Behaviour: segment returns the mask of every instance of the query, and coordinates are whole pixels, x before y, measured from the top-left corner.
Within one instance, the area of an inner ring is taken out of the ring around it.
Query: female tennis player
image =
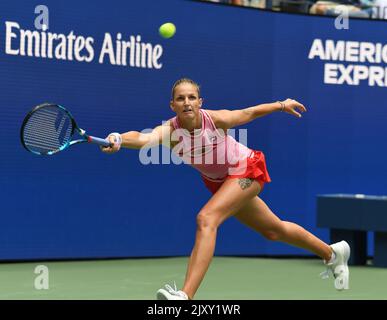
[[[292,99],[250,107],[239,110],[203,110],[199,85],[190,79],[184,78],[177,81],[173,86],[170,106],[176,116],[146,135],[132,130],[123,134],[113,133],[106,138],[114,145],[101,150],[106,153],[113,153],[119,151],[121,147],[137,149],[162,144],[169,146],[184,162],[191,165],[201,173],[204,183],[213,195],[197,215],[197,227],[195,243],[189,261],[184,284],[181,291],[168,285],[157,291],[157,299],[178,300],[193,299],[211,262],[214,253],[218,226],[232,215],[242,223],[263,235],[268,240],[279,241],[308,250],[322,258],[327,268],[326,272],[322,273],[323,277],[328,277],[331,272],[335,279],[335,286],[337,290],[348,289],[349,273],[347,262],[350,254],[349,245],[344,241],[328,245],[300,226],[294,223],[280,220],[258,196],[265,184],[271,181],[266,165],[264,154],[260,151],[249,149],[227,134],[227,130],[241,125],[275,112],[283,112],[301,118],[301,113],[306,112],[306,108],[300,103]]]

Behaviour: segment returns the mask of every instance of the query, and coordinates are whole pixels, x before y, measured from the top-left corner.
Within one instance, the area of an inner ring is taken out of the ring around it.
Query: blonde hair
[[[191,79],[187,78],[182,78],[178,80],[174,83],[174,84],[172,88],[172,93],[171,97],[172,101],[174,99],[174,95],[176,87],[181,84],[184,83],[188,83],[196,87],[198,94],[199,98],[201,97],[200,92],[200,85]]]

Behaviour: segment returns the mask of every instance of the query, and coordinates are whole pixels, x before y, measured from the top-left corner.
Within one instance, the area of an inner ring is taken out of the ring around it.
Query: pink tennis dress
[[[260,151],[252,150],[237,141],[231,136],[216,128],[214,123],[206,110],[199,109],[200,114],[202,121],[202,127],[191,132],[181,127],[177,117],[172,118],[172,123],[174,130],[172,137],[172,141],[179,141],[173,149],[176,155],[181,158],[185,164],[189,164],[200,172],[204,182],[208,189],[214,194],[227,178],[249,178],[257,180],[260,184],[262,190],[264,183],[271,181],[269,174],[266,167],[264,154]]]

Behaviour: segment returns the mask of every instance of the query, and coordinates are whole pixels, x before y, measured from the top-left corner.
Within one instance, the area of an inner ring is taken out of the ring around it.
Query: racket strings
[[[25,125],[23,133],[23,139],[27,148],[34,152],[41,154],[49,154],[62,149],[69,143],[73,130],[73,124],[69,115],[61,109],[55,106],[46,106],[48,107],[43,107],[35,111],[30,117]]]

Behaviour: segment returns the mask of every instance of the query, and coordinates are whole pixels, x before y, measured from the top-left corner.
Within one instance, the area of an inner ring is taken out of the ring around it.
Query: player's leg
[[[214,252],[216,239],[217,229],[219,225],[258,194],[260,190],[260,186],[257,181],[249,179],[227,179],[220,188],[200,211],[197,217],[197,227],[195,243],[188,265],[185,282],[182,290],[191,298],[194,296],[211,262]]]
[[[253,197],[244,207],[239,209],[235,216],[238,220],[261,234],[266,238],[270,240],[281,241],[310,251],[327,261],[331,258],[332,250],[330,246],[300,226],[294,223],[280,220],[270,209],[260,197]]]
[[[261,234],[271,240],[281,241],[307,250],[314,253],[324,259],[327,266],[327,272],[322,273],[323,278],[329,277],[329,273],[332,273],[335,279],[334,284],[337,290],[349,289],[349,275],[348,262],[350,255],[350,248],[347,242],[343,241],[329,245],[324,242],[300,226],[294,223],[285,221],[281,221],[259,197],[254,197],[242,208],[236,212],[235,217],[240,221]]]

